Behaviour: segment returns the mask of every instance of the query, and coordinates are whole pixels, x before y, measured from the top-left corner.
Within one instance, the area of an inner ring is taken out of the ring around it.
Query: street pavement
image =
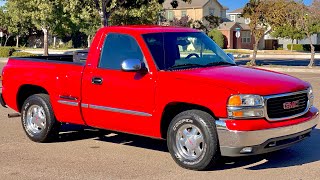
[[[56,142],[43,144],[31,142],[24,133],[21,125],[20,118],[16,118],[8,119],[7,114],[14,112],[10,109],[0,108],[0,179],[6,180],[15,179],[133,179],[243,179],[247,180],[278,179],[284,180],[288,179],[319,179],[320,175],[320,126],[316,128],[311,137],[292,147],[266,155],[260,156],[241,158],[225,158],[222,164],[218,168],[202,172],[197,172],[180,168],[172,159],[167,149],[165,141],[158,140],[126,134],[105,132],[104,134],[95,130],[78,126],[65,125],[62,132]],[[315,106],[320,108],[320,81],[319,74],[312,73],[291,73],[291,75],[298,77],[311,83],[314,88],[315,98]]]
[[[264,65],[269,65],[286,66],[308,66],[310,59],[290,59],[290,57],[286,58],[288,59],[283,59],[269,58],[265,59],[263,58],[259,58],[256,60],[256,64],[259,66]],[[245,64],[251,60],[244,58],[246,59],[242,59],[236,60],[236,63],[239,65],[247,65]],[[320,66],[320,59],[316,59],[315,62],[315,66]]]

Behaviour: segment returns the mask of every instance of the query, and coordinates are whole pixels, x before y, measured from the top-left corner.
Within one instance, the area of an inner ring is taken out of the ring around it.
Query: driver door
[[[139,46],[134,37],[125,34],[109,33],[106,38],[102,50],[100,60],[98,67],[85,70],[83,85],[83,95],[82,110],[85,121],[90,126],[107,129],[136,134],[146,134],[150,135],[151,127],[146,125],[150,124],[154,106],[155,83],[152,74],[148,72],[125,72],[121,70],[121,64],[124,60],[131,59],[138,59],[144,62],[144,56]]]

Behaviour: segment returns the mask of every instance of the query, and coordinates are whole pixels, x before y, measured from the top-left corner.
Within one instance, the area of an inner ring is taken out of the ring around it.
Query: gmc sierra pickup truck
[[[22,125],[27,136],[34,142],[48,142],[58,133],[60,123],[70,123],[155,138],[166,139],[169,151],[176,163],[187,169],[202,170],[215,166],[221,156],[245,156],[265,153],[288,147],[308,137],[318,123],[318,111],[313,105],[314,96],[310,84],[289,75],[247,67],[236,66],[231,54],[227,54],[202,32],[187,28],[148,26],[103,27],[96,34],[86,60],[72,57],[73,55],[23,58],[10,58],[3,70],[3,87],[0,100],[2,105],[10,107],[21,114]]]

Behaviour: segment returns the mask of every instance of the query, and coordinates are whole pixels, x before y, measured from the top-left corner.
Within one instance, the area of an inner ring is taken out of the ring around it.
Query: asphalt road
[[[313,133],[311,137],[296,145],[290,148],[275,152],[267,155],[243,158],[228,158],[217,168],[210,171],[198,172],[183,169],[176,165],[171,158],[164,141],[157,140],[130,135],[109,133],[102,134],[97,131],[76,126],[64,126],[63,130],[57,142],[42,144],[31,142],[23,132],[19,118],[8,119],[6,114],[14,112],[10,109],[0,108],[0,179],[6,180],[11,179],[122,179],[244,179],[248,180],[253,179],[319,179],[320,175],[320,131],[319,126]],[[297,74],[291,74],[312,83],[316,96],[315,105],[320,108],[320,81],[319,74]]]
[[[310,59],[293,59],[287,58],[289,59],[258,59],[256,60],[256,64],[260,66],[261,65],[272,65],[289,66],[308,66]],[[247,65],[245,64],[251,60],[248,59],[243,59],[239,60],[236,60],[236,63],[239,65]],[[320,66],[320,59],[316,59],[315,61],[315,65],[318,66]]]

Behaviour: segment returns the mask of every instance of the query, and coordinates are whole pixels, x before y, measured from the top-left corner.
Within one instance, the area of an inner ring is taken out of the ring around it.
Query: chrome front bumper
[[[221,153],[224,156],[243,156],[266,153],[277,150],[291,146],[293,144],[302,140],[306,137],[309,136],[312,129],[316,127],[319,121],[318,117],[319,113],[316,108],[313,107],[309,110],[313,112],[312,116],[310,116],[309,120],[299,124],[288,126],[270,129],[253,131],[233,131],[228,129],[224,121],[220,120],[216,121],[216,125],[218,130],[218,134]],[[240,152],[247,147],[252,147],[252,152],[246,153]],[[272,146],[268,147],[270,143]]]

